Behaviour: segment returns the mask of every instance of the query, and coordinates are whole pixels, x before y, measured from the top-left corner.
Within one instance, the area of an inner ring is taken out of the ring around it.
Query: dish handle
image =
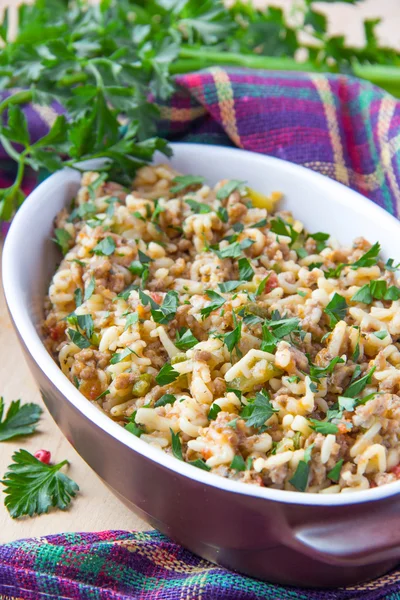
[[[327,521],[298,527],[294,532],[295,546],[301,551],[320,561],[339,566],[361,566],[400,558],[400,502],[393,502],[383,507],[374,507],[372,502],[367,516],[363,510],[359,515],[357,505],[353,505],[354,513],[353,517],[347,515],[345,519]]]

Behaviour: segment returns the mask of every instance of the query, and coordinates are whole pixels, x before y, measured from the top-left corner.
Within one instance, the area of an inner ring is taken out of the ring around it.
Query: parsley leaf
[[[86,288],[85,287],[84,300],[85,302],[90,299],[95,289],[95,279],[93,275],[92,275]]]
[[[175,402],[176,398],[173,394],[164,394],[155,402],[154,407],[158,407],[167,405],[168,404],[172,404]]]
[[[240,455],[235,455],[230,465],[230,468],[237,471],[245,471],[246,469],[246,464],[242,456]]]
[[[73,343],[77,345],[79,348],[83,349],[88,348],[91,346],[91,342],[83,335],[80,332],[70,328],[67,331],[67,333]]]
[[[169,291],[164,297],[162,305],[160,306],[157,305],[157,309],[151,308],[151,314],[153,319],[156,323],[165,324],[169,323],[174,317],[176,313],[178,306],[178,295],[176,291]]]
[[[273,408],[268,392],[264,391],[265,392],[257,392],[254,401],[245,406],[240,415],[246,422],[248,427],[262,428],[267,420],[275,413],[279,411]]]
[[[58,245],[65,256],[69,249],[69,244],[72,239],[72,238],[68,231],[64,229],[58,228],[56,228],[54,232],[55,236],[54,240]]]
[[[214,403],[213,403],[208,413],[208,419],[211,420],[215,420],[218,414],[222,409],[221,408],[218,404]]]
[[[205,180],[203,176],[184,175],[180,175],[175,177],[171,182],[176,185],[170,188],[170,192],[174,194],[174,193],[178,193],[184,190],[188,187],[195,185],[197,186],[203,184]]]
[[[346,317],[347,311],[348,306],[344,297],[339,294],[335,292],[335,293],[331,300],[323,311],[330,317],[330,327],[332,328],[335,324]]]
[[[179,434],[175,434],[172,429],[170,429],[171,437],[171,444],[173,455],[173,456],[179,460],[183,461],[182,449]]]
[[[373,300],[373,298],[371,293],[369,284],[365,284],[352,296],[351,301],[355,302],[359,302],[367,304],[371,304]]]
[[[395,266],[394,261],[394,259],[393,258],[389,258],[385,264],[385,269],[389,271],[395,272],[396,271],[400,268],[400,263],[396,264]]]
[[[394,286],[390,286],[387,290],[384,296],[384,300],[388,300],[395,301],[400,299],[400,290],[398,287]]]
[[[343,464],[344,460],[340,459],[331,470],[327,473],[327,477],[332,481],[336,483],[338,482],[340,478],[340,474]]]
[[[74,296],[75,304],[76,308],[77,308],[82,305],[83,302],[82,291],[80,288],[76,288],[74,292]]]
[[[346,362],[342,358],[337,356],[332,359],[326,367],[321,367],[311,364],[310,365],[310,378],[315,381],[319,379],[327,376],[327,375],[332,373],[336,364]]]
[[[241,181],[233,179],[229,181],[225,184],[218,190],[216,195],[217,199],[222,201],[223,200],[229,197],[232,193],[246,183],[244,182],[246,181]]]
[[[301,492],[305,492],[308,484],[309,470],[310,470],[309,463],[311,459],[311,455],[313,446],[313,444],[305,450],[303,460],[299,461],[297,468],[293,476],[289,481],[297,490]]]
[[[225,299],[213,290],[206,290],[206,294],[211,301],[211,302],[208,306],[201,309],[200,313],[204,319],[205,318],[208,317],[211,313],[221,307],[226,301]]]
[[[100,255],[109,256],[115,252],[116,246],[114,239],[110,236],[107,236],[98,243],[93,249],[93,253],[97,255]]]
[[[246,281],[250,281],[252,280],[254,275],[254,271],[248,259],[244,257],[241,257],[238,262],[239,272],[239,276],[240,280]]]
[[[336,424],[326,421],[320,421],[315,419],[309,418],[309,420],[312,424],[311,427],[315,432],[323,434],[323,435],[334,434],[338,433],[338,427]]]
[[[185,351],[190,349],[199,343],[199,342],[190,329],[181,328],[177,332],[176,336],[175,345],[178,349]]]
[[[12,401],[3,420],[3,417],[5,406],[3,397],[0,397],[0,441],[8,440],[18,436],[29,435],[35,432],[42,410],[37,404],[32,403],[21,405],[21,401],[19,400]]]
[[[174,370],[171,364],[166,363],[160,370],[155,379],[158,385],[163,386],[173,382],[181,375],[178,372]]]
[[[193,461],[188,461],[188,464],[197,468],[199,468],[206,471],[210,471],[212,469],[204,462],[206,461],[199,459],[197,459]]]
[[[344,267],[348,266],[347,264],[343,263],[339,263],[336,267],[330,268],[326,270],[324,270],[324,275],[326,279],[333,278],[339,278]],[[319,264],[313,264],[317,267],[321,267],[322,263],[318,263]],[[309,269],[311,270],[311,265],[309,265]]]
[[[356,398],[364,389],[371,381],[373,373],[376,369],[375,365],[368,373],[359,379],[355,381],[353,381],[343,393],[344,397]]]
[[[241,281],[237,281],[234,280],[225,282],[221,283],[217,283],[219,288],[222,293],[229,293],[233,291],[239,287],[243,282]]]
[[[39,515],[48,512],[49,508],[56,507],[65,510],[79,490],[79,486],[59,469],[68,464],[67,459],[55,465],[47,464],[40,461],[27,451],[22,449],[14,453],[12,459],[13,461],[1,482],[5,487],[4,491],[6,495],[5,504],[12,518],[16,518],[27,515],[31,516],[35,514]]]
[[[84,315],[76,315],[76,317],[77,323],[80,329],[84,331],[87,338],[89,339],[93,336],[94,330],[94,325],[92,316],[90,314],[86,314]]]
[[[129,422],[125,425],[125,429],[137,437],[139,437],[145,432],[143,428],[139,425],[136,422],[136,417],[137,411],[135,411],[130,415],[129,420]]]
[[[277,217],[277,218],[271,221],[271,232],[291,238],[291,245],[295,242],[299,235],[297,231],[295,231],[293,227],[282,219],[281,217]]]
[[[330,234],[321,232],[316,232],[318,233],[310,234],[309,237],[313,239],[317,242],[316,247],[318,253],[320,253],[326,246],[325,242],[330,238]]]
[[[227,223],[229,219],[229,217],[227,209],[223,207],[222,207],[218,209],[216,213],[219,218],[223,223]]]
[[[242,255],[242,251],[254,243],[253,240],[247,239],[239,243],[236,241],[226,246],[221,249],[214,249],[215,254],[221,259],[230,258],[238,258]]]
[[[122,361],[130,355],[135,353],[134,351],[129,348],[125,348],[124,350],[118,353],[113,354],[113,355],[110,360],[110,364],[116,364]]]
[[[125,322],[124,331],[125,331],[130,327],[135,324],[137,324],[139,320],[139,316],[138,313],[131,313],[129,314],[128,314]]]
[[[371,248],[356,261],[350,265],[353,270],[357,269],[361,267],[368,267],[372,266],[376,264],[379,258],[380,246],[379,242],[376,242]]]
[[[208,204],[198,202],[192,199],[185,199],[185,203],[188,204],[191,209],[194,213],[201,214],[206,214],[211,212],[211,208]]]
[[[231,332],[224,334],[224,343],[231,354],[236,347],[237,352],[239,352],[238,345],[240,341],[241,337],[241,330],[242,324],[240,321]]]

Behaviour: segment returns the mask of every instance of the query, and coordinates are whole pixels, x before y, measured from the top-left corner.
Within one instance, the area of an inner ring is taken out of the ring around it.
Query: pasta
[[[316,493],[348,493],[394,482],[400,475],[400,344],[400,293],[393,259],[384,264],[379,255],[380,247],[359,237],[347,248],[325,232],[309,233],[300,220],[279,208],[279,193],[266,197],[237,180],[222,180],[212,188],[199,176],[181,175],[166,165],[140,168],[129,191],[99,173],[85,172],[73,207],[57,215],[54,234],[65,255],[52,279],[45,305],[44,337],[48,348],[65,374],[87,398],[120,425],[149,444],[188,463],[221,476],[259,486]]]

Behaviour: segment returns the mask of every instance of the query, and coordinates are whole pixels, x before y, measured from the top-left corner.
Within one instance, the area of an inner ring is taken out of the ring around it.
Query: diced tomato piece
[[[266,283],[265,289],[265,293],[269,293],[270,292],[274,289],[279,286],[277,275],[273,270],[270,274]]]
[[[400,479],[400,464],[397,465],[391,469],[391,473],[393,473],[395,475],[396,479]]]

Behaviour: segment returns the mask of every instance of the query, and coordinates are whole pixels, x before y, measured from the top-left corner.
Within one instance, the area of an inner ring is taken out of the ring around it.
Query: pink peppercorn
[[[38,450],[34,455],[38,460],[46,464],[49,464],[51,459],[51,454],[49,451],[42,449],[40,450]]]

